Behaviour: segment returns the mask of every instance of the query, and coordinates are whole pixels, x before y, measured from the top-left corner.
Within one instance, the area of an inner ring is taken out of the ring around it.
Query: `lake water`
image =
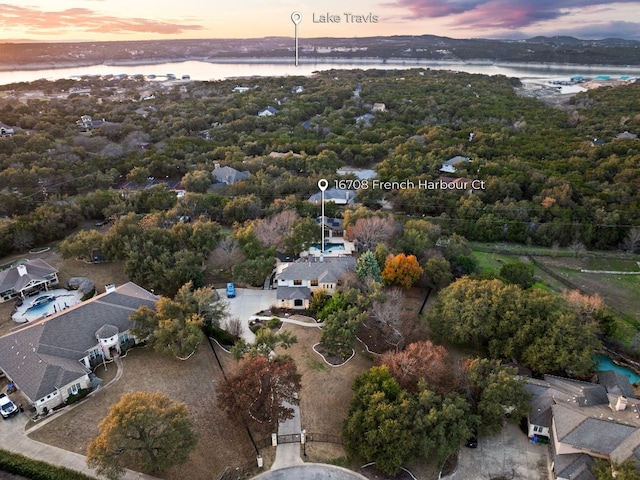
[[[158,80],[166,80],[166,74],[171,73],[179,79],[184,75],[189,75],[192,80],[219,80],[237,77],[261,76],[278,77],[301,75],[309,77],[314,71],[334,69],[399,69],[420,68],[442,70],[451,70],[477,74],[498,75],[521,78],[565,78],[575,75],[591,76],[606,75],[616,78],[624,75],[636,77],[640,75],[640,66],[635,68],[597,67],[585,65],[574,65],[512,64],[491,64],[486,62],[466,63],[423,61],[416,62],[397,60],[382,61],[378,62],[366,59],[361,61],[353,60],[337,63],[326,62],[308,63],[302,62],[297,68],[292,62],[270,63],[243,63],[234,62],[214,63],[199,61],[189,61],[139,65],[116,66],[112,65],[95,65],[91,66],[34,70],[0,71],[0,85],[18,82],[29,82],[41,79],[55,80],[65,78],[74,78],[87,75],[115,75],[122,74],[133,75],[138,74],[158,76]]]

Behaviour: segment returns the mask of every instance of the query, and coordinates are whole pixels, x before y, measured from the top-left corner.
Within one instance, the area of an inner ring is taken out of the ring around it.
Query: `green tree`
[[[198,442],[187,408],[184,404],[174,402],[163,393],[133,392],[124,394],[116,404],[112,405],[107,414],[98,425],[99,435],[90,442],[87,448],[87,464],[109,479],[114,480],[124,475],[126,468],[134,468],[150,473],[157,473],[185,463]]]
[[[211,175],[209,171],[203,170],[194,170],[196,171],[189,172],[184,175],[182,179],[182,183],[185,189],[189,192],[201,193],[205,194],[212,183]]]
[[[560,373],[566,371],[581,375],[587,375],[593,367],[593,356],[602,348],[598,336],[598,323],[594,318],[581,316],[576,310],[569,307],[563,299],[536,289],[524,290],[515,285],[506,285],[499,280],[474,280],[464,276],[440,292],[435,307],[427,316],[434,335],[440,338],[446,338],[454,343],[468,345],[486,349],[491,358],[515,358],[539,373]]]
[[[474,412],[480,417],[479,429],[484,433],[491,434],[499,432],[502,428],[502,422],[506,415],[514,422],[518,422],[528,411],[530,407],[529,402],[530,396],[524,388],[526,380],[517,376],[517,368],[504,365],[497,361],[481,358],[477,358],[467,362],[465,366],[468,396]]]
[[[322,325],[321,344],[326,347],[330,354],[346,358],[352,354],[353,348],[356,338],[356,332],[359,325],[364,321],[366,314],[359,312],[355,306],[348,309],[334,312],[327,316]]]
[[[91,253],[94,248],[100,249],[102,247],[103,235],[96,230],[82,230],[77,233],[66,238],[60,243],[59,248],[60,252],[65,259],[70,258],[76,258],[84,260],[91,260]]]
[[[136,166],[131,169],[127,175],[127,180],[140,185],[145,183],[149,176],[150,178],[151,173],[149,169],[145,167]]]
[[[433,256],[424,263],[423,267],[427,285],[435,290],[439,290],[450,284],[453,279],[453,275],[451,272],[451,263],[442,256]]]
[[[631,459],[627,460],[620,464],[613,462],[609,462],[603,459],[596,459],[593,467],[592,472],[597,480],[640,480],[640,473],[637,468],[635,462]]]
[[[191,357],[197,350],[204,337],[202,330],[207,317],[211,323],[220,321],[222,315],[226,315],[226,308],[222,305],[212,304],[208,306],[204,304],[211,296],[207,290],[196,290],[190,293],[191,284],[187,284],[179,291],[174,300],[162,296],[156,303],[155,310],[145,306],[140,307],[131,315],[130,320],[133,324],[132,332],[137,338],[144,339],[158,352],[171,354],[180,359],[185,360]]]
[[[297,338],[290,331],[285,330],[275,334],[271,328],[262,328],[257,331],[255,340],[253,344],[248,344],[244,339],[240,339],[234,346],[231,352],[234,358],[238,360],[246,356],[252,357],[263,356],[269,358],[277,348],[287,349],[292,345],[297,343]]]
[[[530,288],[534,283],[534,268],[533,264],[528,264],[520,262],[508,262],[503,265],[500,270],[500,276],[509,283],[518,285],[526,289]]]
[[[474,427],[477,423],[477,418],[471,414],[470,404],[456,392],[451,392],[443,396],[438,395],[422,384],[423,389],[417,395],[418,408],[416,413],[414,429],[417,441],[416,454],[420,457],[435,461],[436,465],[441,465],[448,456],[457,450],[463,440],[470,437]]]
[[[343,435],[347,449],[362,456],[368,461],[375,461],[378,469],[393,476],[403,464],[412,458],[418,443],[414,428],[417,416],[416,400],[398,385],[385,365],[371,368],[357,377],[352,388],[354,395],[350,403],[348,416],[343,425]]]
[[[380,267],[373,252],[369,251],[365,251],[357,260],[355,268],[355,273],[361,281],[366,283],[369,281],[382,282],[381,272]]]
[[[291,234],[284,239],[284,243],[285,251],[289,254],[297,255],[306,250],[314,243],[320,242],[321,236],[321,226],[311,218],[301,218],[293,221],[293,228]]]

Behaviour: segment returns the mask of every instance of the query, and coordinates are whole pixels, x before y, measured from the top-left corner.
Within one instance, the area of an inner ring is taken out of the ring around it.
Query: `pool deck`
[[[12,320],[17,323],[22,323],[29,322],[53,315],[65,309],[80,303],[82,296],[81,291],[71,291],[64,289],[56,289],[40,292],[38,296],[28,297],[23,300],[23,304],[17,308],[12,316]],[[37,298],[46,295],[53,295],[57,298],[54,300],[33,309],[29,311],[33,303]]]
[[[325,239],[325,244],[333,245],[338,244],[343,244],[344,248],[337,249],[333,250],[329,247],[329,249],[325,249],[324,256],[328,257],[351,256],[355,250],[355,246],[354,243],[346,240],[342,237],[331,237]],[[310,256],[320,257],[320,249],[310,250],[306,253]],[[302,253],[301,256],[305,256]]]

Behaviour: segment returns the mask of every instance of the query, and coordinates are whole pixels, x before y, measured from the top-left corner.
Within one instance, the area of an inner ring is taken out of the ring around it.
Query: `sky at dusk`
[[[640,40],[640,1],[567,0],[325,0],[312,2],[308,0],[233,0],[229,1],[203,0],[0,0],[0,41],[94,41],[196,38],[252,38],[268,36],[294,36],[291,13],[298,10],[302,15],[299,30],[299,37],[362,37],[380,35],[415,35],[430,34],[459,38],[527,38],[539,35],[569,35],[586,39],[615,37]],[[341,23],[319,23],[320,15],[340,15]],[[362,16],[370,20],[377,16],[377,22],[355,23],[345,13]]]

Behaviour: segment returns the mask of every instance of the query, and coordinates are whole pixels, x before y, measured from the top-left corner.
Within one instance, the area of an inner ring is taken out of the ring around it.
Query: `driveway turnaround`
[[[487,480],[497,477],[510,478],[524,480],[542,480],[547,479],[547,445],[531,444],[525,434],[515,425],[508,423],[499,434],[489,437],[480,437],[477,448],[473,449],[462,446],[460,450],[457,470],[451,475],[443,478],[450,480]]]
[[[263,473],[254,478],[254,480],[325,480],[329,479],[336,480],[366,480],[366,477],[344,468],[331,465],[308,463],[307,464],[288,467],[276,470],[271,470]]]
[[[255,336],[249,329],[249,320],[260,311],[267,310],[276,305],[276,290],[263,290],[240,288],[236,288],[236,297],[227,299],[226,296],[226,289],[219,289],[218,292],[221,298],[226,300],[229,305],[230,318],[239,318],[242,322],[244,328],[243,337],[248,343],[253,343]]]

